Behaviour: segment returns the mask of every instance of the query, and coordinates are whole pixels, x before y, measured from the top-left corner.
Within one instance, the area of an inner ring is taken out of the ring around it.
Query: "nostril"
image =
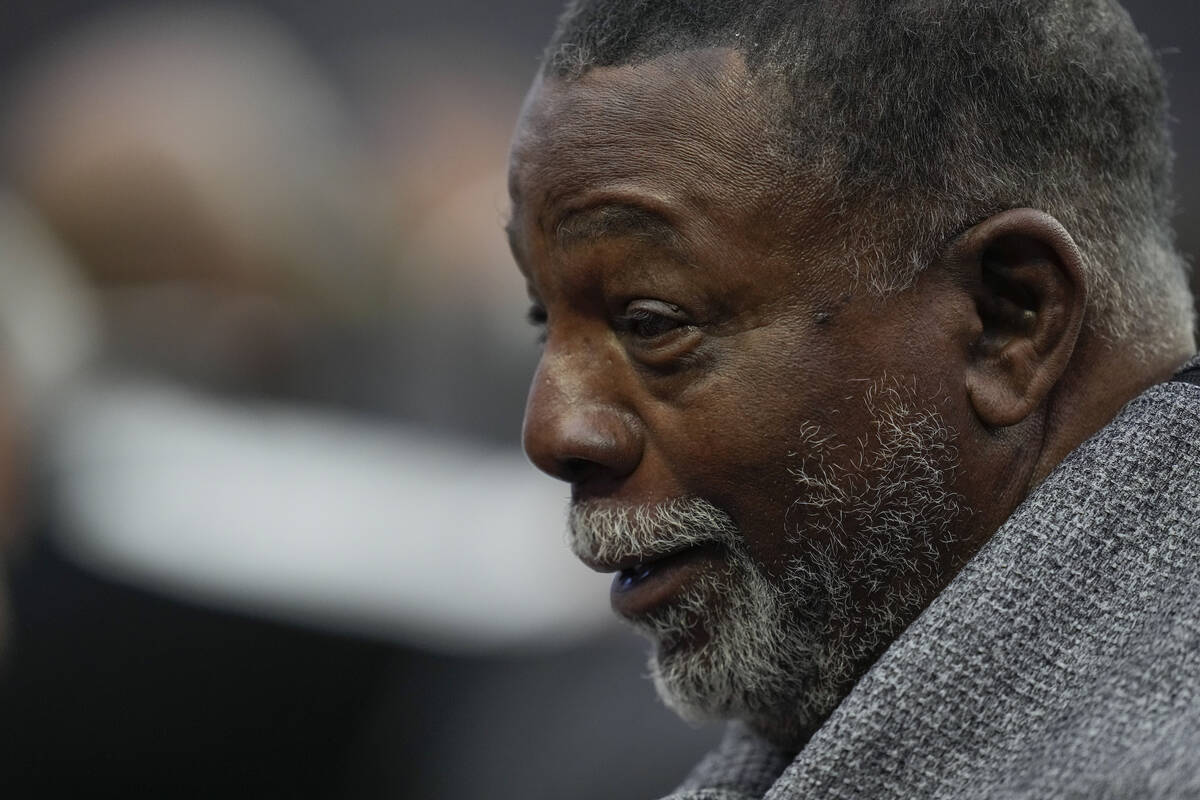
[[[643,443],[637,418],[608,404],[566,402],[560,396],[539,391],[531,394],[523,433],[526,452],[537,467],[553,477],[575,484],[591,483],[602,477],[622,479],[636,469],[641,457]]]
[[[584,458],[571,457],[561,460],[561,466],[564,478],[571,482],[577,482],[585,478],[596,467],[595,463]]]

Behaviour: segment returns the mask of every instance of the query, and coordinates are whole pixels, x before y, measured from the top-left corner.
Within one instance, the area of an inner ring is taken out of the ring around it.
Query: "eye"
[[[647,340],[657,338],[686,325],[686,316],[682,310],[672,304],[655,300],[638,300],[629,304],[625,312],[617,321],[618,328],[638,338]]]
[[[626,314],[622,321],[625,329],[636,336],[643,339],[652,339],[667,333],[681,326],[681,322],[671,317],[646,309],[636,309]]]
[[[703,338],[701,329],[687,311],[664,300],[638,299],[629,303],[621,316],[615,320],[614,328],[625,337],[628,346],[639,362],[654,369],[671,370],[682,367]]]

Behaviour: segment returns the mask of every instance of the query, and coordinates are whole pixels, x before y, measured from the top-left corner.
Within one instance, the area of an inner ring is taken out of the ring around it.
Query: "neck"
[[[1047,402],[1044,440],[1040,455],[1027,487],[1027,491],[1039,484],[1072,451],[1111,421],[1127,403],[1153,385],[1168,380],[1196,351],[1190,341],[1149,356],[1086,334],[1081,336],[1070,366]]]

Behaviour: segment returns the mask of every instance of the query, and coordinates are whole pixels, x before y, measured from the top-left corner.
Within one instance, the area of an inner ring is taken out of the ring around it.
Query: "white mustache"
[[[735,548],[741,547],[741,534],[730,516],[706,500],[698,498],[679,498],[657,504],[633,506],[618,506],[592,501],[572,505],[568,521],[568,544],[577,557],[586,562],[607,564],[630,558],[646,561],[693,546],[716,543]]]

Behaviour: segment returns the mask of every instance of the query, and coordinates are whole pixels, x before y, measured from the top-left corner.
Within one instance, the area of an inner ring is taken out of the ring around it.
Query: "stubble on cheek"
[[[954,432],[945,424],[932,401],[919,395],[915,386],[885,378],[869,383],[860,398],[872,423],[865,435],[846,443],[812,423],[802,426],[794,445],[796,498],[787,514],[785,532],[791,547],[783,580],[768,580],[743,546],[732,547],[726,568],[697,583],[681,601],[638,627],[658,644],[650,663],[652,675],[666,703],[688,719],[740,718],[780,745],[797,746],[830,713],[860,674],[918,613],[944,582],[938,556],[954,541],[954,522],[966,510],[952,488],[957,462]]]
[[[629,622],[654,643],[649,669],[663,701],[686,719],[740,719],[780,746],[798,748],[834,708],[865,669],[942,586],[939,556],[953,539],[954,522],[964,509],[952,488],[957,464],[954,432],[944,424],[935,403],[919,394],[915,386],[884,378],[867,384],[851,402],[862,402],[870,427],[848,438],[809,422],[800,426],[790,447],[793,500],[778,525],[786,556],[768,569],[754,558],[731,516],[701,498],[682,498],[654,506],[626,509],[583,504],[571,512],[570,543],[579,556],[596,560],[637,553],[668,553],[683,547],[716,543],[724,555],[667,603]]]
[[[838,440],[815,427],[805,431],[807,445],[798,451],[792,471],[799,492],[787,514],[787,535],[801,554],[792,560],[789,581],[796,591],[822,597],[829,610],[830,666],[843,682],[856,678],[945,585],[945,554],[956,545],[956,523],[969,511],[953,488],[958,467],[956,434],[945,422],[932,398],[922,396],[915,385],[885,376],[868,384],[860,399],[870,419],[869,429],[853,442]]]

